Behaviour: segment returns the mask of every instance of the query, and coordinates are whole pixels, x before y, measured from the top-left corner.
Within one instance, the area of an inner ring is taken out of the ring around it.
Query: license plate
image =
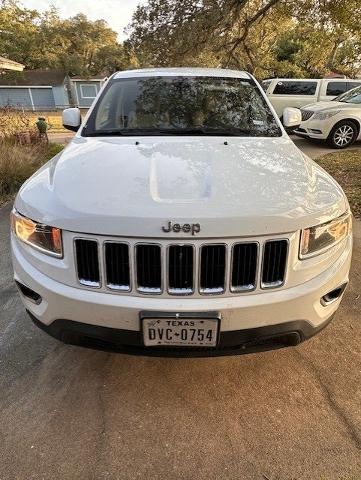
[[[217,318],[212,319],[186,318],[177,319],[173,318],[143,318],[143,338],[145,346],[184,346],[207,347],[213,347],[217,344],[219,321]]]

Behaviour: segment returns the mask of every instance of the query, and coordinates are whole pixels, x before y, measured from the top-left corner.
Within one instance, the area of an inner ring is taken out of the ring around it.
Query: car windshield
[[[361,104],[361,86],[348,91],[348,92],[344,93],[340,95],[334,99],[335,101],[354,104]]]
[[[153,77],[129,78],[110,81],[90,116],[82,133],[85,136],[124,135],[223,135],[246,136],[281,136],[281,131],[274,116],[270,110],[259,89],[253,81],[239,78],[189,77]]]

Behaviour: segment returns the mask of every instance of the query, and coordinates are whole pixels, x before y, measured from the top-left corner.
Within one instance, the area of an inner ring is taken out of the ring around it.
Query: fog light
[[[15,281],[16,284],[19,289],[24,296],[37,305],[38,305],[42,302],[42,297],[37,293],[28,287],[17,281]]]
[[[335,301],[341,296],[345,289],[347,285],[347,282],[339,287],[329,292],[321,298],[321,303],[324,307],[325,306],[329,305]]]

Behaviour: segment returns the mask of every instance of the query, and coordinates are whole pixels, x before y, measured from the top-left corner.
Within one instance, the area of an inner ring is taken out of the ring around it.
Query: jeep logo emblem
[[[162,226],[162,230],[164,233],[168,233],[172,231],[172,232],[177,233],[183,232],[184,233],[190,233],[194,236],[196,234],[200,232],[201,228],[199,223],[192,224],[186,223],[182,225],[178,223],[172,223],[174,222],[169,221],[167,225],[168,226]]]

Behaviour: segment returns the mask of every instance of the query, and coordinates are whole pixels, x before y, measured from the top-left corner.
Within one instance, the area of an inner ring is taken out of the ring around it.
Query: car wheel
[[[358,134],[358,130],[356,124],[351,121],[346,120],[341,122],[334,126],[329,135],[328,140],[329,145],[333,148],[338,149],[342,149],[347,147],[353,144],[356,140]]]

